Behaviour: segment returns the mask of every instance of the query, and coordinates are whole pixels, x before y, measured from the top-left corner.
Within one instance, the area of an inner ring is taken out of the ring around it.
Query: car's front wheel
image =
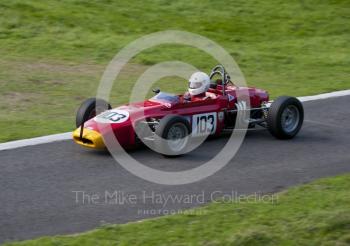
[[[82,103],[79,108],[76,115],[76,127],[79,127],[88,120],[94,117],[98,114],[106,110],[111,109],[111,105],[104,100],[95,98],[89,98]]]
[[[272,103],[268,113],[266,121],[267,121],[267,125],[268,129],[273,136],[280,139],[289,139],[294,137],[300,130],[303,123],[304,116],[304,112],[302,104],[298,99],[294,97],[283,96],[278,98]]]
[[[189,144],[191,129],[190,125],[187,119],[181,116],[175,115],[168,115],[161,119],[158,126],[155,131],[156,137],[155,141],[156,149],[165,156],[170,157],[178,156],[186,153],[187,148]]]

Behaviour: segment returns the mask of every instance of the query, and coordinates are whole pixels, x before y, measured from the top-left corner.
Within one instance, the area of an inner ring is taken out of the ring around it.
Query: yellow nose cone
[[[83,134],[81,139],[80,136],[80,132],[81,128],[77,128],[73,133],[73,140],[78,144],[86,147],[98,149],[102,149],[106,147],[105,146],[102,136],[99,132],[85,128],[83,130]]]

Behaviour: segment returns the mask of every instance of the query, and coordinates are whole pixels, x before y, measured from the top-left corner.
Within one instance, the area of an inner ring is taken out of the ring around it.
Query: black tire
[[[96,116],[96,114],[100,113],[106,110],[111,109],[111,105],[105,101],[101,99],[91,98],[89,98],[82,103],[77,112],[76,117],[76,127],[80,127],[83,123],[92,118]],[[98,107],[98,109],[96,109],[96,104]]]
[[[190,141],[191,127],[188,120],[182,116],[174,115],[168,115],[161,119],[155,131],[156,136],[155,141],[155,146],[158,151],[167,157],[174,157],[179,156],[185,153]],[[168,140],[169,138],[170,130],[174,127],[181,129],[179,130],[184,130],[184,138],[185,142],[181,148],[177,150],[171,147]]]
[[[267,127],[270,133],[274,136],[279,139],[290,139],[294,137],[298,133],[302,126],[304,118],[304,112],[302,104],[296,97],[281,96],[274,101],[271,106],[268,113],[267,118]],[[287,123],[290,122],[290,124]]]

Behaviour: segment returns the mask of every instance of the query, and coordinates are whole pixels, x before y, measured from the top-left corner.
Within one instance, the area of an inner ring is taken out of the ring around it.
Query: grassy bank
[[[345,0],[325,0],[291,1],[273,0],[259,1],[255,0],[217,1],[187,1],[183,0],[172,2],[161,0],[150,1],[76,0],[49,1],[17,0],[10,1],[0,0],[0,127],[7,130],[0,132],[0,142],[72,130],[74,126],[74,115],[76,109],[83,99],[94,95],[105,66],[118,51],[132,40],[155,31],[174,29],[198,33],[215,41],[228,51],[237,61],[246,77],[248,84],[269,90],[273,97],[283,94],[296,95],[307,95],[349,88],[350,84],[350,44],[350,2]],[[122,90],[114,90],[112,104],[116,105],[125,102],[128,97],[122,93],[129,92],[135,79],[148,67],[161,61],[176,60],[187,62],[207,71],[217,62],[195,48],[167,45],[147,50],[134,58],[132,66],[124,70],[120,79],[123,85]],[[161,88],[176,92],[182,92],[186,86],[185,81],[172,78],[160,80]]]
[[[210,204],[202,208],[193,210],[187,213],[122,225],[107,225],[85,233],[68,236],[61,236],[45,237],[34,240],[14,243],[8,245],[120,245],[303,245],[307,246],[316,245],[350,245],[350,196],[349,192],[350,186],[350,174],[321,180],[305,185],[289,189],[276,195],[276,202],[262,202],[254,203],[248,202],[234,203],[230,202]]]

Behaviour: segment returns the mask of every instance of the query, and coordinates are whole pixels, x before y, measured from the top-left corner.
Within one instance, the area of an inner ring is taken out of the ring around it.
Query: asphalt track
[[[8,150],[0,151],[0,168],[1,172],[0,185],[0,242],[28,239],[46,235],[63,234],[80,232],[94,228],[106,223],[123,223],[160,215],[203,204],[218,196],[237,194],[268,193],[278,191],[287,187],[307,182],[317,178],[350,172],[350,96],[305,102],[305,124],[296,139],[285,141],[276,140],[265,130],[250,131],[238,153],[225,168],[204,180],[193,184],[174,186],[157,185],[138,178],[126,171],[106,153],[87,150],[76,145],[71,141],[63,141]],[[227,142],[227,136],[206,141],[197,151],[179,158],[167,159],[145,148],[132,152],[132,156],[150,166],[163,170],[185,170],[199,165],[215,154]],[[158,199],[162,195],[174,198],[176,194],[179,200],[166,202]],[[118,196],[105,198],[105,194],[112,194],[117,190]],[[192,195],[192,201],[185,200],[186,195]]]

